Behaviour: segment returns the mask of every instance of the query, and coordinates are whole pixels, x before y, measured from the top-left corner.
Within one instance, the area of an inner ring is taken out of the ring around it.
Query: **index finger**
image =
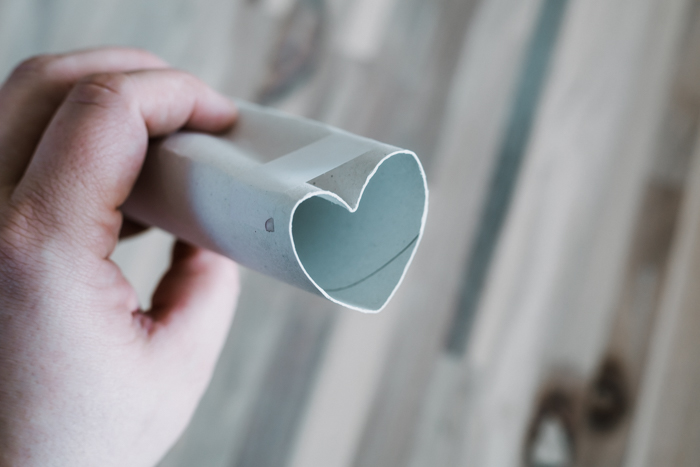
[[[184,126],[202,131],[217,132],[231,125],[237,115],[233,104],[191,75],[175,70],[149,70],[126,73],[112,73],[95,75],[80,81],[69,94],[46,131],[24,177],[13,193],[12,204],[29,208],[24,210],[37,221],[38,228],[54,238],[58,236],[70,243],[74,241],[88,242],[98,255],[105,257],[111,253],[117,238],[121,217],[118,208],[126,199],[137,177],[146,153],[149,137],[165,135]]]
[[[55,55],[42,55],[28,59],[15,68],[7,80],[0,88],[0,167],[0,186],[13,186],[18,182],[27,166],[44,130],[55,112],[75,82],[87,75],[106,72],[128,71],[142,69],[164,68],[168,65],[159,58],[143,50],[114,47],[91,49]]]

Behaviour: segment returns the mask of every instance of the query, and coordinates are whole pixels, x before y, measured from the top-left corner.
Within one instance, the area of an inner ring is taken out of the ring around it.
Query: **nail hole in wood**
[[[608,358],[602,365],[588,392],[586,408],[586,418],[589,428],[593,431],[603,433],[611,431],[618,427],[628,410],[627,390],[622,367],[616,359]]]

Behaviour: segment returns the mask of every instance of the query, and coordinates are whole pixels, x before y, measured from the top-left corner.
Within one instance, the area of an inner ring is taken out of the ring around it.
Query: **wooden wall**
[[[105,44],[144,46],[230,95],[268,104],[416,151],[426,166],[432,196],[426,235],[405,281],[392,303],[380,315],[361,315],[251,272],[244,273],[244,293],[215,377],[187,432],[160,465],[205,467],[696,466],[700,459],[700,259],[700,1],[691,0],[0,0],[0,77],[27,55]],[[120,246],[114,256],[138,290],[145,306],[158,275],[166,268],[171,237],[157,230]]]

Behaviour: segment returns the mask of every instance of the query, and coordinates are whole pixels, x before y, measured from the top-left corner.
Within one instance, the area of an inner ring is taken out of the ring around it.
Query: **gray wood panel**
[[[28,55],[106,44],[140,46],[195,74],[227,94],[264,103],[416,151],[425,163],[432,193],[425,239],[398,295],[381,315],[360,315],[251,272],[244,272],[244,289],[231,332],[211,384],[188,429],[160,465],[332,467],[571,465],[695,465],[700,405],[693,398],[698,379],[695,299],[698,181],[697,129],[700,122],[700,18],[695,0],[0,0],[0,77]],[[160,231],[121,244],[113,256],[134,284],[144,305],[166,265],[172,238]]]

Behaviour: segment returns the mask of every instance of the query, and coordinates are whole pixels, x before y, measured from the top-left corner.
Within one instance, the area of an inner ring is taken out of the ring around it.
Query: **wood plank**
[[[210,385],[185,433],[159,465],[169,467],[198,465],[206,462],[207,467],[229,467],[242,450],[242,443],[248,432],[262,385],[267,371],[280,350],[278,345],[287,323],[285,316],[289,309],[288,304],[294,292],[290,287],[280,287],[271,280],[254,273],[247,273],[243,275],[242,292],[234,322]],[[274,286],[274,293],[269,292]]]
[[[527,54],[524,59],[513,101],[513,107],[497,157],[495,169],[490,182],[488,194],[481,215],[478,232],[472,246],[464,276],[460,298],[447,342],[447,350],[458,355],[464,352],[472,321],[479,303],[488,271],[510,204],[524,155],[528,145],[535,115],[538,109],[541,94],[548,77],[552,52],[555,47],[562,21],[567,5],[567,0],[547,0],[541,4],[538,20],[528,44]]]
[[[664,115],[651,173],[647,180],[630,247],[628,263],[619,296],[608,344],[598,368],[587,389],[588,396],[581,401],[581,419],[577,428],[577,461],[579,465],[621,465],[627,448],[630,425],[638,409],[641,376],[646,365],[651,334],[658,317],[661,298],[667,283],[672,246],[680,216],[680,205],[686,195],[686,175],[689,171],[700,117],[700,84],[695,78],[700,65],[700,3],[692,2],[681,28],[684,36],[677,64],[668,107]]]
[[[514,465],[520,462],[535,462],[528,440],[537,440],[531,425],[545,415],[557,421],[575,453],[579,447],[570,423],[568,401],[580,396],[577,390],[593,377],[605,348],[634,226],[667,100],[687,2],[578,0],[571,4],[554,68],[512,210],[496,257],[465,364],[477,389],[469,402],[469,423],[463,439],[464,453],[461,465]]]
[[[700,232],[700,141],[697,141],[690,177],[689,192],[683,207],[678,238],[673,251],[668,281],[664,291],[658,324],[652,336],[649,364],[644,376],[638,412],[633,423],[631,436],[624,465],[634,467],[668,465],[686,466],[697,465],[700,460],[700,443],[698,438],[700,417],[696,402],[698,391],[700,387],[700,372],[697,363],[698,347],[697,330],[700,325],[699,300],[697,282],[700,272],[700,244],[698,240]]]
[[[684,159],[686,170],[666,170],[664,180],[681,183],[688,178],[679,225],[668,266],[669,271],[661,284],[660,306],[650,340],[646,343],[649,350],[648,362],[643,374],[638,375],[641,385],[637,412],[633,414],[630,441],[626,448],[624,466],[666,465],[696,465],[700,460],[700,454],[695,448],[697,440],[693,438],[700,415],[696,407],[694,395],[697,391],[698,378],[694,356],[697,352],[697,339],[691,336],[697,328],[697,310],[694,281],[697,277],[697,257],[699,174],[700,146],[697,139],[688,141],[698,134],[698,96],[697,72],[700,65],[700,29],[698,25],[698,3],[693,1],[693,14],[689,16],[692,23],[680,74],[675,88],[676,112],[668,120],[669,132],[675,130],[675,135],[668,140],[681,140],[678,148],[670,152],[671,160],[679,159],[678,152],[685,156],[693,150],[693,161],[689,164]]]
[[[393,331],[388,356],[356,457],[353,465],[403,466],[409,461],[423,399],[434,371],[435,361],[443,348],[446,330],[450,323],[459,285],[460,273],[476,228],[487,184],[510,106],[510,100],[523,54],[537,16],[540,1],[497,1],[482,3],[476,13],[465,42],[457,74],[453,81],[445,127],[436,154],[436,164],[431,181],[431,209],[423,245],[416,255],[415,263],[406,280],[405,289],[392,306],[401,313]]]

